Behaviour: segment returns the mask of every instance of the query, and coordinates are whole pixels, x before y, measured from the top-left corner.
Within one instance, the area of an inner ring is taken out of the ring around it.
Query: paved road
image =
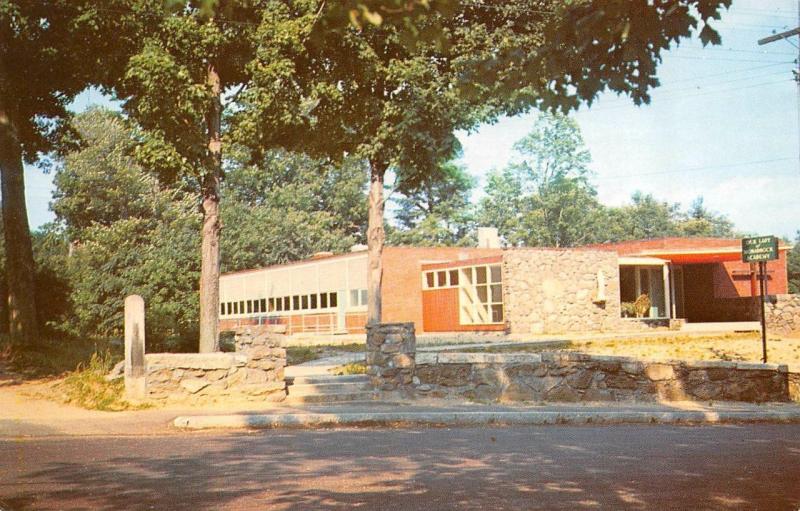
[[[800,505],[800,424],[690,427],[656,426],[423,429],[376,430],[372,429],[263,431],[256,433],[138,437],[73,437],[0,441],[0,500],[13,510],[43,509],[196,510],[237,509],[397,509],[420,510],[451,509],[799,509]]]

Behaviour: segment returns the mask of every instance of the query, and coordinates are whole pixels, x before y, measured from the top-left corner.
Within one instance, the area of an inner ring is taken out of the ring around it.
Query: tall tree
[[[409,42],[408,31],[386,23],[370,30],[313,30],[318,13],[309,11],[309,3],[295,1],[272,6],[262,19],[269,29],[259,31],[260,50],[249,68],[253,78],[239,99],[245,116],[234,123],[238,139],[264,148],[276,143],[303,143],[306,150],[320,149],[331,154],[347,152],[367,160],[370,166],[369,222],[367,236],[369,248],[369,324],[381,321],[381,255],[384,242],[384,178],[390,168],[407,183],[432,170],[436,162],[451,154],[455,144],[454,129],[468,128],[502,113],[515,113],[534,107],[569,109],[593,100],[599,92],[607,89],[631,95],[637,103],[649,100],[648,90],[657,84],[654,71],[662,50],[690,34],[700,21],[718,17],[719,7],[728,5],[730,0],[679,0],[670,4],[598,0],[571,2],[560,0],[519,0],[499,3],[454,2],[453,12],[435,11],[412,22],[416,34],[437,33],[438,37]],[[716,32],[705,22],[700,34],[704,42],[716,42]],[[287,118],[307,135],[303,139],[286,128]],[[302,105],[289,113],[275,106],[281,104]]]
[[[502,236],[513,245],[566,247],[595,241],[596,231],[594,224],[601,206],[597,201],[595,189],[589,180],[590,172],[588,166],[591,157],[585,147],[577,122],[563,115],[543,114],[539,118],[530,133],[513,146],[520,158],[502,171],[490,174],[486,196],[481,203],[481,219],[484,224],[496,223]]]
[[[389,236],[389,243],[397,245],[450,246],[469,243],[475,227],[475,221],[471,198],[476,181],[464,168],[453,161],[449,161],[438,165],[433,171],[427,174],[413,187],[402,192],[394,200],[397,206],[394,216],[399,228],[392,231]]]
[[[726,216],[711,211],[705,207],[703,197],[697,197],[691,204],[689,210],[683,215],[678,224],[678,230],[681,235],[692,237],[734,237],[733,224]]]
[[[41,153],[51,151],[68,117],[67,107],[76,95],[92,84],[105,84],[120,71],[129,48],[136,47],[132,29],[138,12],[146,12],[148,1],[137,2],[136,8],[122,12],[109,17],[108,12],[118,7],[119,1],[82,0],[45,2],[0,0],[0,171],[8,288],[8,307],[11,336],[30,344],[38,340],[34,283],[35,270],[24,193],[24,173],[23,162],[34,163]]]

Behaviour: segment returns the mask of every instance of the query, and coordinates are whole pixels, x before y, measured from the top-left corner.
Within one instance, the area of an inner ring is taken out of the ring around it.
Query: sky
[[[793,239],[800,228],[800,145],[798,87],[793,78],[798,52],[798,37],[761,46],[756,45],[760,38],[798,26],[797,0],[733,0],[733,5],[714,25],[722,35],[722,45],[704,48],[696,37],[665,53],[657,74],[662,86],[653,91],[651,104],[637,107],[628,99],[607,93],[589,108],[583,106],[574,114],[593,159],[591,167],[601,203],[621,206],[638,190],[686,207],[700,195],[708,208],[729,217],[739,231],[756,234],[772,234]],[[535,114],[502,119],[494,124],[481,126],[475,133],[459,133],[463,148],[462,164],[483,184],[487,171],[503,167],[514,158],[513,143],[525,136],[535,122]],[[52,176],[32,167],[26,169],[26,192],[30,225],[33,229],[55,218],[49,207],[52,191]],[[72,106],[79,112],[93,104],[110,105],[109,100],[94,90],[82,94]]]

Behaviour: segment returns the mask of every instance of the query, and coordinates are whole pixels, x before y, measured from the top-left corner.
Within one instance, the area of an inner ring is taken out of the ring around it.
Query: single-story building
[[[501,331],[524,334],[638,330],[651,327],[703,322],[751,321],[757,318],[755,275],[750,265],[741,262],[741,241],[737,239],[697,238],[664,238],[566,249],[532,248],[501,249],[494,229],[481,229],[478,248],[444,247],[385,247],[383,255],[383,322],[414,322],[417,332],[458,332]],[[220,329],[227,330],[241,325],[270,323],[285,325],[288,333],[364,333],[367,303],[367,252],[360,246],[350,253],[335,255],[324,252],[304,261],[224,274],[220,280]],[[787,293],[786,251],[791,247],[779,246],[780,259],[767,263],[769,294]],[[633,314],[633,303],[647,305]]]

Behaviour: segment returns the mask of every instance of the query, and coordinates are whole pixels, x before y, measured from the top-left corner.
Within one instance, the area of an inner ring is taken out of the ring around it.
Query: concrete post
[[[124,330],[125,352],[125,370],[124,374],[125,386],[125,397],[131,399],[142,399],[146,398],[145,351],[145,307],[143,298],[137,294],[126,297],[124,304]]]

